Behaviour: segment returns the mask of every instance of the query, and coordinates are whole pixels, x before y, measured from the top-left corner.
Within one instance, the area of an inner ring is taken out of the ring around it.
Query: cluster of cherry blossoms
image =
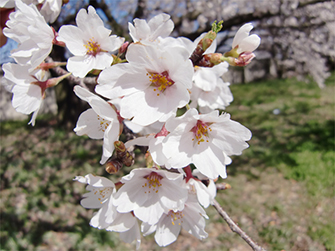
[[[251,132],[238,122],[231,120],[229,114],[220,112],[234,100],[228,84],[221,79],[230,66],[246,66],[255,56],[252,52],[261,44],[258,35],[248,35],[253,26],[249,23],[242,26],[237,32],[230,51],[224,54],[215,53],[217,32],[223,27],[221,23],[214,23],[212,30],[193,41],[183,37],[170,37],[174,25],[168,14],[160,14],[148,20],[136,19],[129,26],[129,34],[133,41],[129,43],[123,38],[111,34],[92,6],[80,10],[76,17],[76,25],[62,25],[57,33],[48,23],[56,20],[62,1],[37,1],[43,7],[21,0],[15,0],[15,11],[10,14],[3,33],[20,44],[11,54],[16,63],[3,64],[5,78],[11,81],[12,103],[17,111],[26,114],[33,113],[30,123],[34,126],[36,117],[45,96],[45,90],[54,86],[71,74],[82,79],[89,74],[97,74],[97,83],[93,92],[80,85],[74,85],[74,93],[91,107],[80,115],[74,130],[77,135],[86,135],[93,139],[103,139],[101,163],[110,174],[117,172],[123,165],[132,166],[134,162],[132,151],[136,146],[147,146],[147,167],[135,168],[115,184],[109,179],[91,174],[77,176],[74,180],[86,184],[88,192],[81,201],[82,207],[98,209],[90,221],[92,227],[118,232],[122,240],[129,243],[135,241],[138,248],[141,241],[141,233],[145,236],[155,232],[155,240],[159,246],[167,246],[176,240],[182,228],[199,239],[206,239],[205,221],[208,217],[204,209],[211,205],[216,195],[215,181],[218,177],[227,178],[226,166],[231,163],[230,155],[240,155],[249,145],[245,142],[251,139]],[[73,56],[68,58],[66,68],[69,73],[56,78],[49,78],[48,70],[65,63],[44,63],[54,45],[65,46]],[[125,126],[137,136],[125,143],[118,140]],[[4,3],[13,1],[0,1],[2,8]]]

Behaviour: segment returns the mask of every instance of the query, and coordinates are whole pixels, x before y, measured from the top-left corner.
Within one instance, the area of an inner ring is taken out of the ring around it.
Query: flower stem
[[[214,207],[220,215],[227,223],[232,231],[236,233],[241,236],[242,239],[255,251],[265,251],[267,250],[258,245],[241,229],[230,217],[223,209],[218,202],[214,199],[213,204]]]

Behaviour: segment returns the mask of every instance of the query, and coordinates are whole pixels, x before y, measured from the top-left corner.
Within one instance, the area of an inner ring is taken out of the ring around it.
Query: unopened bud
[[[223,21],[220,21],[217,25],[216,20],[212,25],[212,30],[207,33],[200,41],[197,45],[196,49],[193,52],[190,58],[191,62],[192,60],[193,65],[198,65],[198,61],[201,60],[203,54],[211,45],[216,38],[217,37],[217,33],[222,29],[222,25]]]
[[[112,174],[116,173],[122,168],[123,164],[119,160],[115,159],[113,160],[111,160],[106,163],[106,169],[105,167],[106,172],[109,172],[107,173]]]
[[[122,44],[122,45],[119,49],[118,54],[120,55],[125,54],[129,45],[129,43],[127,40],[126,42]]]
[[[133,165],[134,161],[134,158],[127,150],[126,155],[123,160],[123,164],[128,167],[131,167],[129,166]]]
[[[114,144],[115,149],[117,158],[119,159],[123,159],[126,155],[127,151],[126,152],[126,148],[123,142],[121,141],[115,141]]]
[[[197,65],[199,66],[206,67],[212,67],[221,63],[227,60],[226,59],[221,53],[208,53],[210,54],[205,54],[202,58],[198,63]]]
[[[244,52],[240,54],[238,58],[234,60],[234,63],[236,63],[232,66],[245,66],[249,64],[252,60],[254,57],[255,59],[255,54],[250,52]]]

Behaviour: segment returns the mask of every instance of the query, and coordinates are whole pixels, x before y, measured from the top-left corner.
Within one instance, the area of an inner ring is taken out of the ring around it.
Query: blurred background
[[[172,36],[184,36],[193,40],[203,33],[209,31],[213,22],[223,20],[223,29],[218,35],[218,52],[223,53],[230,50],[233,37],[239,27],[248,22],[252,22],[255,28],[250,32],[260,35],[262,41],[251,64],[244,68],[230,67],[229,72],[223,75],[225,81],[230,82],[234,100],[226,110],[232,118],[249,128],[254,136],[249,142],[250,147],[240,156],[236,156],[228,167],[228,179],[219,181],[229,183],[233,188],[218,192],[217,200],[227,212],[252,239],[269,250],[290,250],[309,251],[335,250],[334,168],[335,124],[335,68],[335,1],[295,0],[163,0],[159,1],[141,0],[70,1],[63,8],[60,16],[53,26],[57,31],[62,24],[75,24],[75,17],[78,10],[92,4],[112,32],[129,40],[128,25],[135,18],[148,19],[162,12],[170,14],[175,26]],[[17,113],[11,106],[11,94],[5,90],[6,80],[1,77],[0,124],[1,134],[0,238],[1,250],[133,250],[134,246],[120,242],[118,234],[91,228],[88,223],[94,211],[82,208],[79,202],[85,190],[84,185],[71,181],[75,176],[90,173],[116,179],[131,170],[124,168],[118,175],[110,177],[99,163],[103,142],[76,136],[72,130],[75,126],[78,116],[86,107],[73,93],[71,84],[61,84],[47,93],[47,97],[35,127],[28,126],[28,116]],[[165,248],[159,248],[151,235],[142,239],[141,250],[223,250],[238,251],[250,250],[249,246],[238,236],[233,233],[212,207],[206,210],[210,218],[206,227],[209,237],[203,242],[183,231],[175,243]],[[0,50],[0,64],[10,61],[9,52],[17,45],[9,39]],[[64,48],[56,47],[51,56],[56,61],[65,61],[69,55]],[[138,162],[144,161],[138,153]]]

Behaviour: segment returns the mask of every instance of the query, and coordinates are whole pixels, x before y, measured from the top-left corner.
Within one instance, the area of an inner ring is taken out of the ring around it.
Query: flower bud
[[[123,142],[121,141],[115,141],[114,143],[117,159],[121,159],[121,160],[126,157],[126,152],[127,154],[126,148]]]
[[[197,65],[198,61],[201,60],[203,54],[211,45],[216,38],[218,32],[221,30],[223,21],[221,21],[217,24],[216,25],[216,20],[212,25],[212,30],[210,31],[201,39],[196,48],[193,52],[190,58],[193,64],[193,65]]]
[[[120,55],[125,54],[129,45],[129,43],[127,40],[126,42],[122,44],[122,45],[119,49],[118,54]]]
[[[233,66],[245,66],[249,64],[255,56],[255,54],[250,52],[244,52],[243,53],[242,52],[236,60],[235,58],[235,65]]]
[[[123,164],[128,167],[129,167],[134,164],[134,158],[127,150],[125,158],[123,160]]]
[[[121,164],[121,161],[117,159],[112,159],[114,160],[109,160],[106,164],[106,169],[105,167],[106,172],[108,172],[110,174],[114,174],[116,173],[122,168],[123,164],[122,162]]]

